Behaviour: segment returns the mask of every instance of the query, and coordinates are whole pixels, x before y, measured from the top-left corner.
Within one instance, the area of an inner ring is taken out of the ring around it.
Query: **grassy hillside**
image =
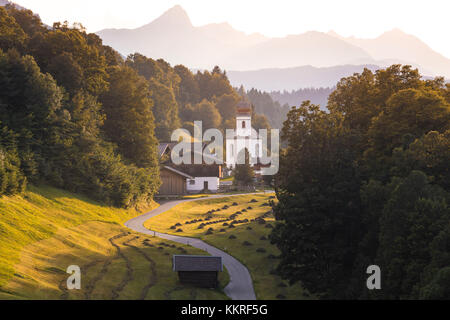
[[[136,210],[126,210],[109,207],[80,196],[49,187],[31,187],[23,196],[5,197],[0,198],[0,299],[26,299],[30,298],[39,299],[226,299],[221,289],[215,290],[198,289],[179,286],[176,274],[171,270],[171,256],[176,253],[204,254],[199,250],[131,232],[122,226],[125,221],[157,205],[153,203]],[[73,264],[81,266],[82,280],[82,290],[69,290],[65,287],[68,275],[65,271],[68,266]],[[220,275],[221,288],[225,286],[228,281],[227,271]]]
[[[161,232],[185,236],[197,237],[229,253],[247,266],[253,279],[255,291],[258,299],[312,299],[300,284],[290,286],[272,271],[278,263],[279,250],[267,239],[275,223],[268,201],[274,194],[258,194],[216,199],[208,199],[185,203],[181,204],[162,214],[152,218],[144,224],[147,228]]]

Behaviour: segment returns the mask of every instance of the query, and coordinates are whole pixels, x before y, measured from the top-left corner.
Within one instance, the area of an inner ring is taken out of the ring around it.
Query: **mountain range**
[[[450,78],[450,60],[432,49],[418,38],[396,29],[386,32],[374,39],[363,39],[352,37],[343,37],[332,31],[327,33],[312,31],[300,34],[276,38],[270,38],[258,33],[249,34],[236,30],[227,23],[214,23],[198,27],[194,26],[185,10],[177,4],[150,23],[135,29],[106,29],[96,32],[106,44],[111,46],[125,56],[131,53],[138,52],[156,59],[162,58],[173,65],[182,64],[192,69],[211,69],[217,65],[226,70],[233,85],[270,91],[277,90],[292,90],[311,87],[333,87],[340,78],[362,71],[364,67],[374,70],[396,63],[408,64],[419,69],[422,74],[429,77],[440,76]],[[0,7],[12,2],[6,0],[0,0]]]
[[[233,86],[238,87],[242,85],[246,88],[256,88],[263,91],[290,91],[305,88],[322,88],[334,87],[341,78],[346,77],[355,73],[361,73],[366,68],[375,71],[381,67],[375,65],[342,65],[330,67],[321,67],[305,66],[289,68],[273,68],[248,71],[227,71],[228,77]]]
[[[167,11],[157,19],[137,29],[107,29],[97,32],[105,43],[113,47],[124,55],[139,52],[153,58],[162,58],[173,64],[183,64],[191,68],[210,69],[217,65],[229,72],[243,77],[232,77],[235,84],[252,74],[258,74],[254,70],[269,69],[276,73],[295,74],[299,67],[304,66],[302,71],[318,69],[314,77],[332,72],[334,67],[337,75],[320,82],[302,83],[303,79],[297,84],[290,82],[295,88],[316,85],[326,86],[344,70],[360,70],[361,66],[384,67],[395,63],[408,64],[418,68],[422,74],[429,76],[441,76],[450,77],[450,59],[434,51],[417,37],[405,33],[398,29],[391,30],[374,39],[360,39],[352,37],[343,37],[332,31],[327,33],[312,31],[300,34],[276,38],[271,38],[258,34],[248,34],[234,29],[227,23],[210,24],[198,27],[194,26],[185,10],[179,4]],[[282,89],[278,84],[271,86],[271,90]],[[252,71],[245,75],[242,71]]]

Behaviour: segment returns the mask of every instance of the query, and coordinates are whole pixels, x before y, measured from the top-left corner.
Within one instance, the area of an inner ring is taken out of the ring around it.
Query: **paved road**
[[[179,200],[162,203],[161,206],[143,215],[137,217],[126,222],[125,226],[137,232],[138,232],[176,242],[191,246],[205,251],[214,256],[221,256],[223,263],[227,269],[231,280],[224,290],[228,297],[234,300],[256,300],[255,294],[251,277],[247,268],[235,258],[225,252],[218,249],[206,243],[199,239],[159,233],[159,232],[152,231],[144,227],[144,222],[155,216],[163,213],[177,205],[186,202],[197,201],[207,199],[205,198],[201,198],[197,199]],[[207,197],[208,199],[213,198],[221,198],[241,195],[240,193],[235,195],[218,195]]]

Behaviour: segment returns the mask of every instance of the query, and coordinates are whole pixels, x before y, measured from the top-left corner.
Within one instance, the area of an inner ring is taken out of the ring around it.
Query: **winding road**
[[[144,227],[144,222],[153,217],[165,212],[179,204],[187,202],[205,200],[205,199],[230,197],[248,194],[225,195],[217,195],[203,198],[171,201],[163,203],[157,208],[147,213],[132,219],[126,222],[125,226],[137,232],[153,236],[183,244],[192,246],[205,251],[214,256],[221,256],[223,263],[227,269],[231,280],[224,290],[227,296],[234,300],[256,300],[255,294],[251,277],[247,268],[239,261],[227,253],[196,238],[185,237],[161,233],[150,230]]]

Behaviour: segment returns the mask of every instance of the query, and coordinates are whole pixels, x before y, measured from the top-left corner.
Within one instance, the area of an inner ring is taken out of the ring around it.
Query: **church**
[[[262,140],[259,136],[257,131],[252,126],[252,109],[249,103],[243,101],[238,104],[236,111],[236,128],[232,134],[230,135],[231,130],[227,130],[226,143],[226,164],[228,168],[234,169],[238,161],[238,157],[241,156],[244,160],[245,150],[246,148],[250,157],[250,164],[253,166],[257,164],[259,159],[262,155],[263,146],[262,145]]]

